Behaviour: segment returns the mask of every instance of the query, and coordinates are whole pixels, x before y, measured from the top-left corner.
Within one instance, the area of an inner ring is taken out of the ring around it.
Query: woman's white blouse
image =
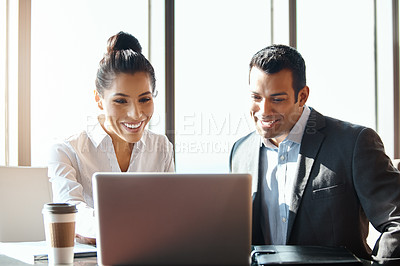
[[[92,184],[92,175],[96,172],[121,172],[114,149],[111,138],[104,130],[99,123],[88,130],[84,131],[79,134],[75,135],[60,143],[53,145],[50,152],[48,167],[48,174],[52,183],[53,197],[53,202],[66,202],[77,204],[78,211],[76,225],[76,233],[86,237],[96,237],[93,205]],[[174,172],[173,148],[172,145],[164,135],[159,135],[147,130],[145,130],[141,140],[135,144],[131,155],[129,167],[127,172]]]

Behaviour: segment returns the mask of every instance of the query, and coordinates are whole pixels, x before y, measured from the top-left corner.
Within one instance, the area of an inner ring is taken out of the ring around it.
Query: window
[[[84,129],[97,121],[97,106],[94,100],[95,79],[99,62],[106,50],[107,39],[114,34],[122,30],[128,32],[137,37],[143,48],[143,53],[147,58],[148,52],[148,0],[117,0],[112,2],[105,0],[89,0],[85,1],[75,0],[58,1],[48,0],[32,0],[32,78],[31,82],[32,98],[31,124],[32,132],[32,165],[46,165],[49,145],[56,140],[63,139]]]
[[[7,9],[6,0],[1,0],[0,3],[0,56],[1,60],[0,65],[0,80],[4,82],[0,82],[0,105],[1,107],[0,114],[2,114],[0,117],[0,151],[6,151],[6,115],[7,111],[6,98],[6,85],[7,81],[6,77],[7,55],[6,48],[7,50]],[[6,165],[6,156],[5,152],[1,152],[0,155],[0,165]]]
[[[393,121],[395,116],[394,111],[394,93],[393,82],[394,78],[393,74],[393,38],[392,33],[393,29],[392,20],[392,5],[391,1],[376,1],[377,9],[376,7],[377,18],[376,33],[377,43],[376,51],[377,63],[377,78],[376,82],[377,86],[377,123],[377,130],[385,145],[386,152],[391,158],[395,158],[394,135],[394,125]],[[400,114],[396,114],[398,118]]]
[[[46,166],[48,149],[52,142],[69,136],[78,132],[96,121],[98,111],[93,98],[94,84],[98,63],[105,51],[107,38],[121,30],[129,32],[136,36],[142,44],[144,53],[152,63],[156,72],[158,95],[156,99],[155,112],[149,127],[158,133],[165,133],[165,60],[164,1],[154,0],[114,0],[111,5],[109,0],[58,0],[28,0],[31,11],[31,34],[30,43],[25,44],[17,39],[21,20],[19,1],[0,0],[0,145],[0,165],[18,165],[22,153],[19,146],[28,145],[31,152],[31,166]],[[248,64],[252,55],[262,48],[272,43],[289,44],[289,1],[257,0],[243,1],[213,0],[195,1],[175,0],[175,135],[176,167],[178,172],[227,172],[230,148],[238,138],[254,130],[254,125],[249,116],[248,96]],[[393,80],[398,80],[399,73],[394,73],[393,62],[393,23],[392,12],[397,12],[390,1],[357,0],[349,1],[342,0],[336,1],[300,0],[295,2],[297,7],[297,48],[305,58],[310,96],[308,105],[327,115],[376,129],[382,138],[388,155],[393,158],[395,151],[395,130],[393,121],[400,116],[394,113],[395,107]],[[22,45],[31,45],[30,86],[30,108],[19,103],[20,78],[18,48]],[[21,144],[19,138],[23,129],[19,123],[18,111],[30,109],[31,142],[27,144]]]
[[[305,0],[297,2],[297,31],[298,49],[306,61],[308,84],[310,88],[310,96],[308,104],[324,114],[355,123],[375,128],[374,47],[374,24],[373,1],[357,0],[351,1],[341,0],[330,1]]]
[[[262,48],[270,44],[270,1],[253,0],[249,1],[215,1],[209,0],[195,1],[175,0],[175,117],[176,129],[175,136],[176,168],[177,172],[227,172],[229,164],[229,154],[231,146],[240,137],[255,129],[249,118],[249,111],[250,97],[248,91],[248,66],[252,55]]]
[[[376,18],[377,46],[375,47],[374,1],[357,0],[349,1],[344,0],[334,1],[303,0],[297,2],[297,31],[298,49],[302,54],[306,62],[307,70],[307,82],[310,88],[310,97],[307,104],[326,115],[373,128],[378,131],[384,142],[387,154],[393,158],[393,93],[391,21],[391,3],[377,1],[377,14]]]
[[[2,109],[0,112],[1,115],[0,120],[0,142],[1,140],[0,149],[2,151],[7,151],[2,153],[0,156],[0,164],[5,164],[18,165],[18,21],[18,11],[19,7],[17,1],[8,1],[2,0],[0,3],[1,6],[0,11],[0,56],[1,60],[0,71],[0,80],[2,81],[0,85],[0,106]]]

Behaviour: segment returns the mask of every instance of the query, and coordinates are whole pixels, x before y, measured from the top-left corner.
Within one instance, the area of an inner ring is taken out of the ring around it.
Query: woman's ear
[[[103,110],[102,98],[99,94],[97,90],[95,88],[94,92],[95,96],[95,101],[96,101],[98,106],[100,110]]]

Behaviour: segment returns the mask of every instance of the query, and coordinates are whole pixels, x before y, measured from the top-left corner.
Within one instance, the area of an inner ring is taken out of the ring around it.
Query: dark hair
[[[272,74],[277,73],[284,69],[288,69],[292,72],[293,82],[293,86],[295,93],[295,101],[296,103],[299,91],[306,86],[306,71],[305,62],[303,58],[299,52],[293,48],[285,45],[271,45],[261,50],[254,55],[251,60],[250,65],[250,72],[253,67],[257,67],[263,71],[268,74]]]
[[[134,74],[138,72],[144,72],[148,74],[151,81],[152,91],[153,95],[156,96],[155,82],[156,80],[154,70],[150,62],[141,54],[142,48],[138,40],[130,34],[122,31],[112,36],[108,39],[107,46],[107,52],[100,62],[95,83],[97,91],[102,96],[105,90],[110,88],[117,75],[122,73],[129,74]]]

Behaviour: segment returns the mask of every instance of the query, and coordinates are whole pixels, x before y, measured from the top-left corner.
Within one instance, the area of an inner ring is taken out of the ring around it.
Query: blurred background
[[[158,95],[155,101],[156,109],[149,128],[158,133],[167,134],[175,146],[176,172],[228,172],[229,151],[235,140],[255,129],[249,116],[248,65],[253,54],[271,44],[286,44],[297,48],[306,61],[308,85],[310,89],[309,106],[326,115],[373,128],[379,133],[391,158],[399,158],[399,42],[398,1],[390,0],[163,0],[0,0],[0,165],[21,165],[46,166],[48,149],[52,142],[63,139],[96,123],[97,107],[94,100],[95,78],[98,64],[105,51],[107,38],[120,31],[126,31],[137,37],[142,45],[144,54],[155,67]]]

